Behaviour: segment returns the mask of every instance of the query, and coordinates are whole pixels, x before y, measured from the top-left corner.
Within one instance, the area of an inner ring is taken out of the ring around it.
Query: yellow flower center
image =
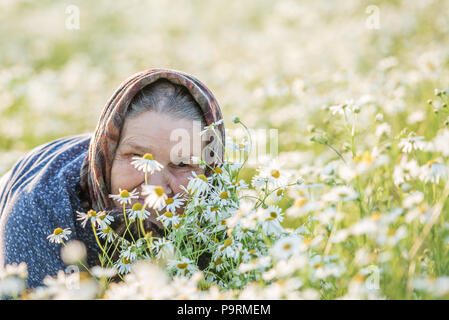
[[[63,231],[61,228],[57,228],[55,229],[54,230],[54,235],[58,235],[64,232]]]
[[[371,220],[375,221],[379,220],[381,216],[380,212],[375,212],[370,216]]]
[[[354,158],[354,162],[358,163],[363,162],[369,163],[370,164],[374,162],[374,159],[368,151],[366,151],[360,156],[355,156]]]
[[[219,211],[219,208],[212,207],[210,210],[211,212],[218,211]]]
[[[165,216],[169,218],[172,218],[173,217],[173,213],[169,211],[168,211],[164,213],[164,217]]]
[[[221,168],[217,167],[215,169],[214,167],[214,172],[218,174],[221,174],[223,172]]]
[[[187,263],[181,263],[176,266],[180,269],[185,269],[187,267]]]
[[[174,225],[173,224],[173,228],[177,229],[178,228],[180,227],[181,223],[178,224]]]
[[[225,191],[223,192],[218,196],[222,199],[228,199],[229,197],[228,193]]]
[[[270,217],[267,218],[266,221],[270,221],[275,219],[279,216],[278,215],[275,211],[271,211],[273,212],[270,212]]]
[[[125,257],[124,257],[121,259],[122,263],[127,264],[131,263],[130,262],[130,260]]]
[[[135,211],[140,211],[144,208],[143,207],[141,203],[136,203],[132,206],[132,210]]]
[[[122,198],[129,198],[130,196],[129,192],[127,190],[123,190],[121,191],[119,196]]]
[[[207,183],[207,178],[204,174],[201,174],[197,175],[197,179],[198,178],[202,180]]]
[[[286,243],[285,245],[284,243],[283,249],[285,250],[289,250],[291,248],[291,244],[290,243]]]
[[[275,178],[276,179],[280,177],[280,172],[278,170],[274,169],[275,170],[271,170],[271,173],[270,171],[271,176]]]
[[[87,216],[88,215],[92,217],[95,217],[97,214],[98,213],[94,210],[90,210],[87,212]]]
[[[438,164],[438,161],[436,160],[431,160],[426,163],[429,167],[430,166],[434,164]]]
[[[394,236],[396,234],[396,230],[394,229],[389,229],[387,233],[388,236]]]
[[[107,227],[102,230],[104,232],[102,233],[109,234],[111,230],[111,228],[109,226]]]
[[[301,199],[297,199],[297,201],[295,203],[296,206],[300,208],[309,201],[305,198],[299,198]]]
[[[154,160],[153,155],[150,153],[145,153],[143,157],[143,159],[150,160]]]
[[[174,199],[172,198],[167,198],[166,200],[166,204],[172,204],[174,201]]]
[[[164,189],[160,186],[158,186],[154,188],[155,193],[160,197],[162,197],[164,193]]]
[[[279,189],[276,193],[276,194],[278,197],[282,195],[283,194],[283,190],[281,189]]]
[[[232,239],[229,239],[229,238],[225,240],[224,243],[224,247],[227,247],[232,244]]]

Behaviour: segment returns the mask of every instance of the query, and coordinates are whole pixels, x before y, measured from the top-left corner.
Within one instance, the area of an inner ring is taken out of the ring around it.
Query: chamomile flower
[[[165,238],[157,238],[154,243],[153,248],[157,251],[156,258],[161,260],[162,259],[169,259],[173,257],[175,253],[175,248],[172,242],[173,241],[168,240]]]
[[[218,190],[213,192],[213,202],[221,206],[225,206],[232,203],[233,201],[231,192],[228,190],[222,189],[218,189]]]
[[[285,188],[280,188],[278,189],[271,194],[273,198],[273,200],[277,202],[281,200],[284,197],[285,193]]]
[[[424,149],[426,145],[426,141],[423,141],[424,137],[422,136],[415,136],[411,133],[407,138],[403,138],[399,143],[399,147],[400,147],[402,152],[407,153],[409,153],[414,150],[422,150]]]
[[[103,211],[99,212],[98,211],[96,222],[96,224],[104,227],[108,226],[114,221],[114,217],[111,215],[110,215]]]
[[[81,221],[82,227],[85,227],[88,221],[89,221],[96,226],[106,226],[112,224],[110,223],[114,221],[114,218],[110,215],[103,211],[97,212],[94,210],[90,210],[86,213],[77,211],[77,221]]]
[[[205,193],[209,190],[209,179],[203,174],[198,174],[198,176],[195,172],[191,172],[193,173],[193,177],[189,177],[189,182],[187,188],[188,193],[196,195],[201,195]]]
[[[224,122],[224,120],[222,119],[220,120],[219,120],[210,124],[210,125],[204,127],[204,129],[200,132],[200,136],[202,136],[210,131],[216,130],[215,129],[216,127]]]
[[[180,258],[182,259],[176,260],[172,260],[169,264],[169,268],[175,271],[177,275],[187,275],[195,273],[198,269],[198,268],[194,263],[193,261],[185,257]]]
[[[437,184],[439,183],[440,179],[446,179],[448,175],[449,171],[447,166],[443,164],[442,164],[435,160],[431,160],[425,165],[421,167],[421,172],[419,177],[423,182],[427,183],[429,182]]]
[[[127,259],[131,262],[135,261],[137,258],[137,254],[136,250],[138,249],[137,244],[133,243],[126,247],[126,249],[121,253],[122,255],[122,257],[124,257]]]
[[[93,223],[95,224],[97,220],[97,212],[94,210],[90,210],[86,213],[77,211],[77,220],[82,222],[81,223],[82,227],[84,228],[89,220]]]
[[[302,241],[300,237],[296,235],[291,235],[279,239],[275,243],[271,250],[271,253],[274,258],[278,260],[282,260],[287,259],[296,253]]]
[[[258,169],[259,173],[253,177],[252,181],[252,185],[257,188],[266,187],[269,189],[277,188],[285,186],[287,184],[289,175],[286,171],[282,170],[278,164],[274,160],[270,165],[266,167],[262,167]]]
[[[72,232],[69,227],[64,229],[57,227],[59,228],[55,228],[52,234],[48,235],[47,238],[51,243],[63,243],[65,238],[66,241],[67,239],[68,241],[68,234],[69,236]]]
[[[158,210],[162,209],[166,204],[166,200],[168,197],[165,193],[163,188],[160,186],[149,185],[145,185],[143,188],[142,195],[147,195],[145,202],[149,207]]]
[[[170,211],[166,211],[166,212],[160,215],[157,219],[157,220],[162,222],[164,225],[165,226],[171,226],[179,224],[179,223],[181,220],[180,216]]]
[[[357,199],[359,196],[357,192],[351,187],[345,186],[337,186],[327,193],[323,195],[322,199],[323,201],[332,202],[345,202]]]
[[[262,224],[262,228],[265,233],[270,234],[278,235],[282,233],[283,232],[283,228],[280,223],[283,221],[283,213],[281,208],[277,206],[271,205],[273,206],[270,206],[266,209],[262,211],[262,215],[258,218],[262,220],[261,222]]]
[[[131,159],[135,160],[130,163],[138,170],[152,174],[156,171],[160,171],[163,167],[163,165],[156,161],[151,153],[147,153],[140,157],[134,157]]]
[[[109,197],[121,203],[122,204],[130,204],[132,200],[133,199],[137,199],[138,197],[138,193],[135,188],[132,192],[130,192],[127,190],[119,188],[119,194],[117,195],[109,195]]]
[[[150,212],[146,210],[144,206],[140,203],[135,203],[132,207],[131,209],[127,209],[126,211],[131,220],[133,221],[137,219],[144,220],[150,216]]]
[[[218,249],[217,254],[225,258],[229,258],[238,259],[239,256],[242,249],[242,244],[239,242],[231,238],[227,238],[223,243],[222,245],[218,247]]]
[[[98,236],[103,239],[104,239],[108,242],[113,242],[116,238],[117,237],[109,225],[105,225],[107,226],[100,226],[97,230]]]
[[[208,234],[202,229],[198,229],[196,233],[196,236],[202,243],[206,244],[210,242],[210,238]]]
[[[181,194],[177,193],[174,197],[168,197],[165,201],[166,205],[165,210],[175,213],[174,212],[184,204],[185,200],[185,199],[180,198]]]
[[[129,272],[131,268],[131,261],[125,257],[123,257],[125,256],[121,257],[115,262],[114,266],[117,270],[119,274],[125,274]]]

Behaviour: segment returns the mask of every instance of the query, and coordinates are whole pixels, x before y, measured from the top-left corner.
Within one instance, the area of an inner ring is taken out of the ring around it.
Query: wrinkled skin
[[[194,149],[195,143],[200,143],[200,147],[205,146],[200,142],[198,122],[187,119],[176,119],[169,115],[151,111],[147,111],[135,117],[126,120],[122,129],[120,141],[111,167],[111,188],[112,194],[119,194],[119,188],[131,191],[135,189],[140,193],[145,182],[145,176],[143,172],[136,169],[131,163],[136,156],[142,156],[146,153],[151,153],[156,161],[160,162],[164,167],[161,171],[157,171],[148,177],[148,184],[162,186],[168,197],[173,196],[177,193],[183,193],[181,186],[186,186],[194,170],[197,174],[204,173],[204,169],[190,162],[191,156],[199,156],[198,148]],[[144,203],[144,196],[139,199],[135,199],[131,204],[138,202]],[[150,220],[156,223],[153,211]],[[120,202],[114,201],[116,207],[121,207]],[[178,133],[183,134],[183,138],[180,138]],[[185,146],[181,151],[180,145]],[[158,226],[162,226],[158,221]]]

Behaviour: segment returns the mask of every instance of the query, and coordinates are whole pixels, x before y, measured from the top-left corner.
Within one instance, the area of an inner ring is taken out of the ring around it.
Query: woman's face
[[[145,182],[145,173],[137,170],[131,163],[133,157],[142,156],[146,153],[151,153],[154,159],[164,166],[162,170],[148,176],[148,184],[162,186],[169,197],[182,192],[181,186],[186,186],[194,170],[197,174],[205,172],[197,165],[192,164],[191,156],[199,156],[199,152],[194,147],[199,140],[199,123],[188,119],[175,119],[169,115],[150,111],[146,111],[135,117],[126,119],[121,133],[121,137],[111,169],[111,194],[119,194],[119,188],[131,191],[135,189],[140,193]],[[139,202],[143,203],[143,197],[131,203]],[[117,201],[115,206],[120,207]]]

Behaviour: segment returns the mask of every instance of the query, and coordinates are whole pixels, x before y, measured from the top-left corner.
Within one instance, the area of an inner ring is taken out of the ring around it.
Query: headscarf
[[[143,88],[160,79],[165,79],[175,84],[185,86],[199,105],[203,113],[207,126],[222,119],[222,115],[218,102],[210,90],[200,81],[192,76],[180,71],[165,69],[151,69],[136,74],[124,81],[109,100],[104,109],[97,125],[81,170],[80,186],[85,197],[83,206],[99,211],[107,211],[113,209],[113,203],[109,196],[111,192],[110,186],[111,168],[120,139],[121,130],[124,124],[128,108],[135,95]],[[222,122],[215,127],[223,143],[225,140],[224,126]],[[217,154],[215,164],[222,159],[224,150],[220,148],[222,154]]]

